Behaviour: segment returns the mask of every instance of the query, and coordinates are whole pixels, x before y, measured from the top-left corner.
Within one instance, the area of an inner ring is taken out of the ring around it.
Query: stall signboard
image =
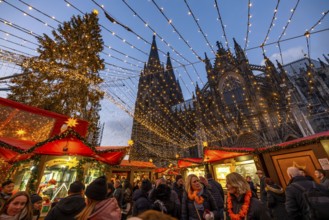
[[[64,166],[63,165],[68,167],[70,169],[77,166],[78,165],[78,161],[75,156],[74,158],[70,159],[69,157],[69,159],[65,158],[58,158],[51,160],[47,161],[47,166],[50,167],[58,165]]]

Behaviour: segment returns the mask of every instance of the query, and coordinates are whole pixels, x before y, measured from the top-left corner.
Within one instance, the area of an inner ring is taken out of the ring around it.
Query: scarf
[[[204,202],[204,198],[200,195],[199,196],[199,192],[202,190],[200,189],[201,190],[196,190],[192,192],[193,191],[188,191],[188,198],[191,200],[196,202],[196,204],[202,204]]]

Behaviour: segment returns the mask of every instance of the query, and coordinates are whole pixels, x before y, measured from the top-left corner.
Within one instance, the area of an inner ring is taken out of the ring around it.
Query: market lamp
[[[179,154],[177,154],[174,156],[178,159],[179,158]]]
[[[148,159],[150,160],[148,161],[152,163],[154,161],[152,159]]]

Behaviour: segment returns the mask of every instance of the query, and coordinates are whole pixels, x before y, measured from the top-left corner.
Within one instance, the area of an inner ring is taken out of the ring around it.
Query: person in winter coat
[[[121,182],[119,179],[115,180],[114,185],[114,187],[115,189],[113,193],[114,199],[115,197],[117,201],[120,208],[122,208],[123,202],[123,191],[122,187]]]
[[[324,186],[325,188],[329,189],[329,180],[326,176],[326,174],[324,170],[320,169],[316,169],[314,173],[315,177],[319,180],[320,180],[320,184]]]
[[[149,194],[152,188],[152,183],[149,181],[151,180],[145,179],[147,180],[143,180],[142,183],[141,188],[136,190],[133,194],[133,199],[132,197],[133,203],[132,216],[137,216],[143,212],[150,209],[151,205],[152,204],[150,199],[149,198]]]
[[[169,215],[178,219],[180,218],[180,212],[181,206],[175,203],[170,200],[171,191],[170,187],[166,184],[160,184],[154,191],[154,198],[155,200],[151,206],[152,210],[156,210]]]
[[[1,209],[6,201],[12,196],[14,188],[14,182],[11,180],[8,180],[4,181],[1,185],[1,189],[2,187],[0,194],[0,209]]]
[[[253,182],[251,177],[250,176],[246,176],[246,181],[247,181],[249,185],[251,190],[256,197],[257,198],[258,198],[257,194],[257,190]]]
[[[173,190],[177,193],[180,204],[182,203],[182,199],[184,190],[184,181],[182,175],[177,175],[176,178],[176,182],[174,182],[173,186]]]
[[[108,220],[110,219],[117,220],[121,219],[121,211],[115,198],[107,198],[107,181],[105,176],[101,176],[96,179],[91,183],[90,183],[86,189],[85,194],[87,198],[87,205],[76,217],[77,220]]]
[[[86,205],[85,200],[83,196],[85,187],[84,184],[79,181],[74,181],[76,182],[71,183],[69,188],[68,195],[68,196],[62,199],[50,210],[45,218],[45,220],[54,220],[58,219],[63,220],[74,220],[76,215],[82,211]]]
[[[186,180],[185,191],[183,195],[182,202],[182,207],[181,220],[193,220],[204,219],[208,220],[213,219],[220,219],[219,214],[217,206],[215,201],[213,197],[209,191],[205,188],[203,188],[198,177],[194,174],[190,174]]]
[[[32,206],[33,218],[32,220],[38,220],[40,216],[40,211],[42,207],[42,201],[43,203],[42,197],[37,194],[32,194],[31,197],[30,196]]]
[[[110,182],[109,181],[108,186],[107,197],[110,198],[112,198],[114,193],[115,189],[112,183]]]
[[[252,191],[251,193],[250,187],[246,180],[239,174],[234,171],[226,176],[227,198],[227,219],[234,220],[246,219],[249,220],[270,220],[271,218],[269,214],[262,204],[258,199],[254,197]]]
[[[260,188],[260,199],[262,203],[266,206],[267,202],[267,193],[265,189],[266,184],[265,181],[266,176],[264,174],[262,170],[257,170],[256,174],[258,175],[260,182],[261,183],[257,184]]]
[[[28,193],[24,191],[20,191],[11,196],[5,203],[3,207],[1,208],[0,213],[0,219],[3,220],[31,220],[32,218],[32,209],[31,204],[30,197]]]
[[[132,211],[132,186],[128,180],[125,180],[123,186],[123,196],[122,211],[122,220],[126,220],[128,215],[130,215]]]
[[[281,187],[273,182],[270,178],[266,178],[265,180],[266,184],[265,188],[267,192],[267,206],[270,210],[272,215],[273,220],[288,220],[288,215],[285,209],[285,193],[282,187]]]
[[[209,173],[206,175],[208,183],[211,193],[211,194],[214,198],[217,206],[219,210],[221,220],[222,218],[223,220],[224,204],[224,192],[222,187],[221,184],[214,180],[212,175],[213,174]]]
[[[310,219],[306,216],[308,216],[307,209],[308,211],[307,205],[304,201],[303,194],[303,192],[297,188],[294,184],[297,184],[301,186],[307,190],[313,188],[313,185],[314,181],[309,181],[306,177],[302,176],[298,168],[294,167],[288,167],[287,169],[287,173],[290,178],[290,182],[286,188],[286,194],[285,192],[286,198],[285,207],[289,217],[289,219],[293,220],[297,220]],[[325,190],[323,186],[316,184],[316,187]]]

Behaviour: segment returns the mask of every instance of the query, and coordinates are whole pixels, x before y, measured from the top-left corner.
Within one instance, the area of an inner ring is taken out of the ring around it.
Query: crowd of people
[[[84,220],[103,220],[107,219],[120,220],[142,220],[153,219],[160,220],[164,219],[199,220],[219,220],[224,219],[237,220],[250,219],[257,220],[278,219],[282,220],[289,219],[316,219],[311,208],[305,199],[305,190],[316,189],[326,197],[329,193],[329,181],[323,170],[315,170],[314,178],[320,180],[318,185],[311,176],[307,176],[305,172],[295,167],[289,167],[287,171],[290,181],[285,190],[271,179],[265,176],[262,170],[257,171],[260,183],[255,185],[251,180],[250,176],[244,177],[234,171],[226,176],[226,195],[220,184],[209,173],[205,176],[188,175],[185,179],[181,175],[177,175],[174,183],[163,178],[159,178],[153,183],[148,179],[138,181],[133,188],[128,180],[115,180],[114,183],[108,182],[105,176],[98,177],[86,187],[82,182],[76,181],[70,184],[67,197],[61,199],[55,203],[45,217],[44,220],[69,220],[73,219]],[[0,195],[0,220],[39,220],[43,198],[37,194],[30,195],[26,192],[22,191],[13,194],[14,184],[10,179],[2,183]],[[316,210],[318,217],[321,210]],[[259,186],[259,194],[255,186]]]

